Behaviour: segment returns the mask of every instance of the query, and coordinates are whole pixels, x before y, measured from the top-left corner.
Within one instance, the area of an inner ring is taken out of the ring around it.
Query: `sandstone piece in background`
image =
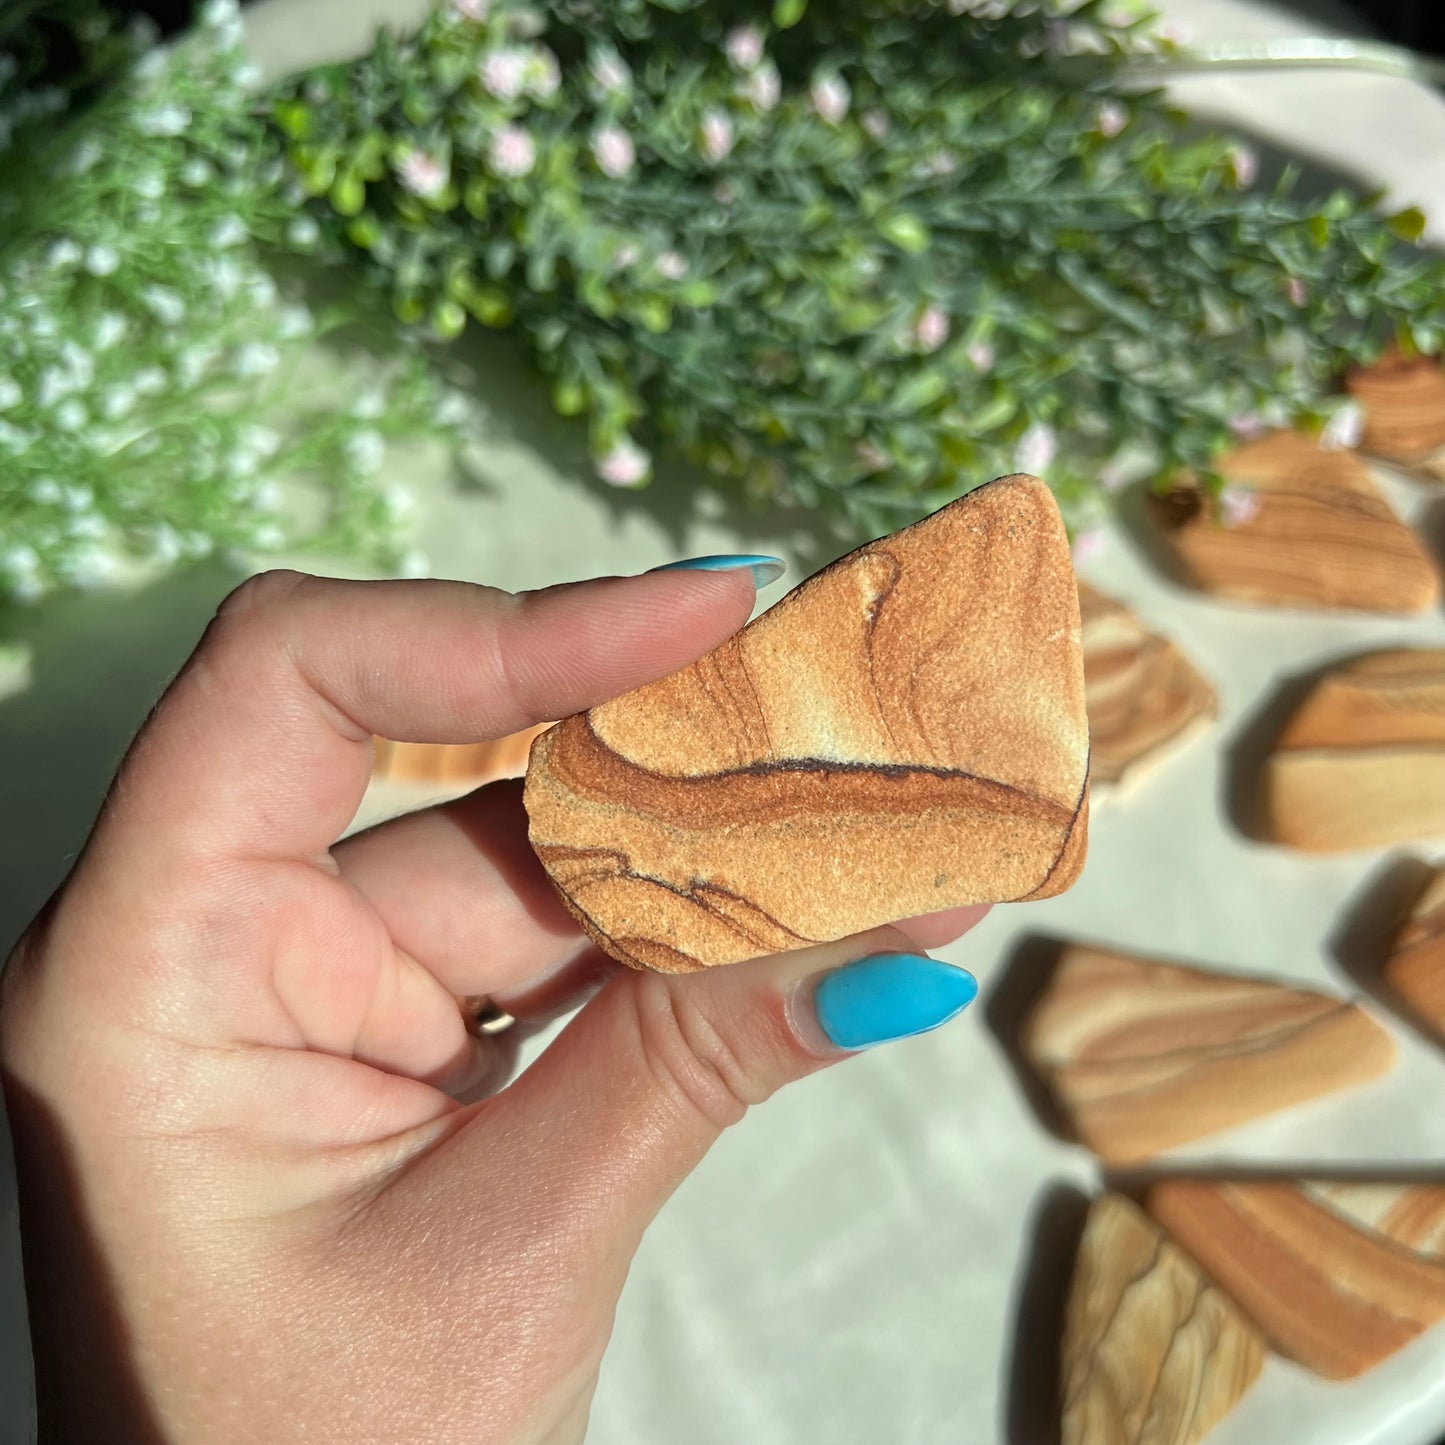
[[[911,527],[860,548],[816,574],[708,656],[675,674],[558,724],[533,745],[525,793],[532,846],[583,929],[607,952],[632,965],[682,972],[837,938],[897,919],[966,904],[1051,896],[1070,887],[1083,864],[1087,826],[1088,740],[1077,593],[1063,521],[1045,483],[1019,474],[989,483]]]
[[[1289,1182],[1167,1180],[1150,1188],[1145,1207],[1258,1327],[1274,1349],[1328,1379],[1347,1379],[1370,1369],[1445,1316],[1445,1186],[1396,1184],[1319,1185]]]
[[[1371,365],[1353,369],[1345,378],[1345,390],[1360,403],[1365,415],[1361,450],[1404,467],[1429,480],[1445,481],[1445,368],[1438,357],[1404,358],[1396,348]]]
[[[1305,851],[1330,852],[1385,846],[1445,834],[1445,649],[1399,649],[1371,653],[1346,660],[1321,676],[1286,724],[1263,768],[1260,814],[1265,835],[1273,840]]]
[[[1068,1299],[1061,1355],[1062,1445],[1193,1445],[1232,1409],[1258,1376],[1265,1354],[1262,1341],[1223,1292],[1134,1205],[1118,1194],[1106,1194],[1093,1202],[1084,1229]]]
[[[1190,487],[1151,501],[1150,515],[1185,581],[1203,591],[1257,605],[1413,613],[1431,608],[1439,600],[1439,581],[1434,565],[1417,537],[1392,511],[1359,459],[1348,451],[1322,449],[1317,438],[1293,431],[1278,431],[1227,452],[1216,464],[1230,489],[1221,503]]]
[[[1050,978],[1025,1021],[1021,1041],[1024,1054],[1046,1083],[1078,1138],[1107,1162],[1121,1164],[1142,1161],[1161,1151],[1381,1075],[1393,1067],[1394,1047],[1387,1033],[1346,999],[1263,980],[1156,961],[1075,943],[1064,948]]]
[[[1436,869],[1427,882],[1398,935],[1382,971],[1387,982],[1415,1015],[1445,1041],[1445,869]]]
[[[1211,686],[1172,641],[1148,630],[1128,607],[1082,582],[1079,590],[1083,637],[1085,692],[1091,740],[1090,783],[1117,783],[1158,761],[1200,731],[1217,713],[1217,699]]]

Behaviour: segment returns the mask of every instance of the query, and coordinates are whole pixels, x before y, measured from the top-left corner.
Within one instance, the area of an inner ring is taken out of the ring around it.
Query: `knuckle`
[[[306,579],[305,574],[289,569],[272,569],[252,576],[237,586],[221,603],[217,613],[218,618],[248,618],[264,612],[291,595]]]
[[[767,1092],[752,1085],[745,1063],[698,1003],[688,998],[689,991],[656,974],[630,976],[638,1046],[645,1066],[663,1094],[682,1111],[699,1118],[718,1131],[739,1122],[751,1104],[761,1102]]]

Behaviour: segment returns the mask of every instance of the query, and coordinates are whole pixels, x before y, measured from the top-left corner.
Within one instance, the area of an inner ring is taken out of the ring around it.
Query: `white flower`
[[[635,163],[635,150],[632,140],[625,130],[615,125],[604,125],[594,133],[591,143],[592,154],[600,170],[610,178],[621,179],[631,172]]]
[[[66,369],[58,366],[50,366],[42,371],[36,391],[36,404],[42,408],[49,408],[75,390],[75,384]]]
[[[526,85],[527,92],[539,100],[548,100],[557,93],[561,82],[560,69],[556,58],[552,51],[544,46],[538,46],[528,61]]]
[[[711,193],[714,199],[720,206],[729,207],[738,199],[736,189],[728,179],[721,179],[713,187]]]
[[[31,434],[7,421],[0,419],[0,449],[13,453],[24,452],[32,440]]]
[[[61,502],[64,494],[60,485],[53,477],[41,477],[32,482],[29,488],[29,495],[35,501],[44,505],[55,505]]]
[[[103,158],[103,148],[94,137],[86,137],[77,144],[68,161],[69,168],[72,174],[79,175],[87,173]]]
[[[178,325],[185,318],[186,310],[183,299],[178,292],[170,288],[157,285],[149,285],[142,288],[139,294],[143,303],[162,324],[170,326]]]
[[[215,359],[218,349],[213,345],[202,344],[189,347],[181,352],[175,363],[175,369],[178,380],[184,389],[194,386],[205,373]]]
[[[262,310],[269,307],[274,303],[277,294],[275,282],[268,273],[258,272],[249,277],[246,283],[247,295],[251,303]]]
[[[520,95],[527,81],[528,55],[525,50],[515,47],[501,47],[486,55],[479,68],[479,81],[488,94],[501,101],[512,101]]]
[[[1015,455],[1015,464],[1020,471],[1035,474],[1044,473],[1054,460],[1057,450],[1057,437],[1053,428],[1044,423],[1032,423],[1020,438]]]
[[[100,406],[101,414],[105,419],[113,421],[124,418],[134,407],[136,394],[132,386],[119,384],[108,389],[102,396]]]
[[[1258,154],[1252,147],[1244,144],[1238,144],[1231,149],[1229,160],[1236,184],[1241,188],[1247,188],[1253,184],[1258,172]]]
[[[1108,534],[1102,527],[1089,527],[1081,530],[1076,534],[1071,544],[1071,553],[1073,562],[1076,569],[1086,568],[1106,550],[1108,545]]]
[[[19,579],[37,574],[39,570],[39,557],[32,547],[22,544],[17,544],[0,553],[0,569],[10,578]]]
[[[863,440],[855,445],[855,458],[867,472],[874,473],[886,470],[890,464],[887,454],[871,441]]]
[[[1231,485],[1225,487],[1219,496],[1219,504],[1222,520],[1226,527],[1244,526],[1255,520],[1260,511],[1261,503],[1257,493],[1250,487]]]
[[[88,388],[94,378],[94,362],[92,356],[72,340],[66,340],[61,347],[62,358],[74,388],[81,389]]]
[[[8,410],[18,405],[23,399],[23,392],[19,385],[13,378],[6,376],[0,376],[0,411]]]
[[[929,304],[919,315],[914,324],[912,331],[913,340],[918,350],[925,353],[932,353],[942,347],[949,337],[951,325],[948,315],[937,305]]]
[[[627,438],[622,438],[596,464],[597,475],[605,482],[616,487],[635,487],[647,479],[651,467],[651,459],[649,454]]]
[[[640,253],[637,247],[629,243],[625,243],[616,249],[612,257],[612,263],[615,269],[624,270],[634,265],[638,261]]]
[[[817,115],[828,124],[837,125],[846,117],[851,103],[851,92],[846,82],[839,75],[822,75],[814,78],[810,87],[810,99]]]
[[[952,174],[957,168],[958,162],[951,152],[940,149],[932,152],[919,166],[919,174],[926,177],[940,178]]]
[[[280,434],[271,428],[257,424],[248,424],[242,428],[238,438],[238,446],[260,461],[266,460],[273,456],[280,447],[282,440]]]
[[[98,242],[87,249],[84,260],[85,268],[90,274],[100,277],[111,275],[118,269],[120,262],[119,254],[113,246]]]
[[[475,22],[480,22],[485,20],[490,9],[490,0],[451,0],[451,7],[454,14],[461,18]]]
[[[428,578],[431,574],[430,562],[425,553],[417,549],[410,549],[400,559],[396,569],[396,577],[401,578]]]
[[[603,95],[621,95],[631,88],[633,78],[630,68],[617,52],[610,48],[594,51],[589,62],[589,70],[595,86]]]
[[[862,114],[861,123],[865,131],[876,141],[881,141],[888,135],[891,128],[891,121],[886,112],[878,108],[871,108]]]
[[[280,510],[284,501],[284,490],[276,480],[266,480],[256,485],[250,492],[250,503],[255,509],[266,512],[275,512]]]
[[[743,96],[760,112],[769,112],[777,105],[781,92],[781,81],[778,69],[772,62],[767,62],[749,73],[742,89]]]
[[[276,348],[268,343],[260,342],[251,342],[237,350],[232,369],[238,377],[257,377],[269,374],[279,363],[280,357]]]
[[[383,438],[374,430],[368,428],[357,431],[345,440],[344,449],[349,463],[356,472],[362,475],[372,475],[379,469],[384,458],[385,446]]]
[[[361,392],[348,409],[348,414],[357,419],[374,420],[384,415],[386,408],[386,399],[382,391],[376,388],[370,388]]]
[[[157,200],[165,193],[165,184],[163,176],[158,172],[148,172],[135,180],[132,187],[135,193],[144,199],[151,200]],[[153,213],[151,219],[155,218]]]
[[[1115,458],[1102,464],[1098,469],[1097,478],[1102,488],[1111,495],[1119,493],[1127,485],[1127,476],[1119,460]]]
[[[240,288],[243,277],[241,267],[234,257],[227,254],[215,257],[206,257],[204,271],[206,282],[212,292],[223,301],[228,301],[234,297]]]
[[[409,489],[400,485],[393,485],[385,489],[382,494],[382,504],[390,518],[399,519],[410,515],[416,508],[416,495]]]
[[[1360,444],[1364,430],[1365,418],[1363,410],[1357,402],[1347,400],[1337,408],[1323,427],[1319,440],[1321,448],[1329,450],[1354,449]]]
[[[167,389],[169,381],[166,371],[158,365],[152,365],[136,372],[131,379],[131,387],[137,395],[159,395]]]
[[[489,148],[489,163],[495,174],[502,177],[519,178],[528,174],[535,167],[536,149],[532,136],[523,128],[516,126],[505,126],[493,135]]]
[[[132,65],[131,72],[133,77],[147,84],[158,79],[166,71],[168,60],[166,52],[160,49],[150,49]]]
[[[247,238],[248,232],[246,227],[239,217],[233,214],[227,214],[218,220],[212,228],[207,239],[207,244],[216,249],[224,249],[242,244]]]
[[[763,56],[764,38],[762,31],[756,25],[741,25],[730,31],[725,39],[725,51],[730,64],[740,70],[751,70],[759,64]]]
[[[46,254],[46,265],[53,270],[65,270],[78,263],[82,257],[81,247],[69,237],[62,237],[51,245]]]
[[[439,195],[446,186],[449,178],[447,166],[444,162],[424,151],[413,149],[405,156],[398,167],[398,177],[404,188],[424,199],[432,199]]]
[[[84,427],[89,419],[89,415],[84,405],[77,398],[69,397],[58,405],[53,414],[55,423],[62,429],[68,431],[77,431]]]
[[[274,523],[263,523],[252,530],[250,541],[252,546],[263,551],[277,551],[285,545],[286,537],[284,530]]]
[[[687,261],[677,250],[670,249],[661,253],[654,263],[657,273],[665,279],[672,281],[681,281],[687,274]]]
[[[1126,108],[1115,100],[1106,100],[1100,105],[1097,115],[1096,125],[1099,133],[1107,138],[1117,136],[1128,124],[1129,114]]]
[[[982,340],[976,340],[968,345],[966,352],[967,359],[974,369],[980,373],[986,373],[991,369],[994,361],[994,350],[989,342]]]
[[[179,534],[167,524],[161,522],[151,529],[148,536],[148,551],[151,559],[163,565],[169,565],[179,560],[182,554],[182,542]]]
[[[155,108],[137,113],[134,118],[134,124],[142,134],[152,136],[174,136],[183,133],[191,122],[191,112],[186,106],[172,102]]]
[[[287,239],[293,245],[302,249],[308,249],[316,244],[320,236],[320,230],[316,221],[309,216],[300,216],[289,223],[287,230]]]
[[[72,518],[65,528],[68,536],[81,538],[98,539],[105,536],[108,530],[105,520],[98,513],[88,512]]]
[[[435,409],[434,416],[437,423],[442,426],[455,427],[463,426],[472,421],[476,413],[476,406],[472,398],[462,391],[454,388],[446,391],[439,401]]]
[[[73,552],[65,562],[65,571],[72,584],[84,591],[99,588],[113,581],[121,569],[119,559],[114,553],[98,545],[91,545]]]
[[[710,163],[717,164],[727,157],[733,148],[734,134],[732,123],[727,113],[713,106],[705,112],[702,118],[700,130],[700,142],[704,156]]]
[[[282,309],[278,317],[277,334],[284,339],[296,339],[310,334],[315,324],[314,316],[307,306],[298,303],[289,305]]]
[[[37,309],[31,315],[29,323],[31,334],[38,339],[47,340],[56,336],[58,332],[58,325],[54,316],[48,311]]]

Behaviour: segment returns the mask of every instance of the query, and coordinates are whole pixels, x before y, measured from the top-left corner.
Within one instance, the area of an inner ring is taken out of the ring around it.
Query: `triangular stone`
[[[1445,649],[1400,649],[1367,654],[1343,662],[1318,680],[1283,729],[1262,773],[1261,819],[1267,837],[1306,851],[1325,852],[1377,847],[1445,834]]]
[[[1405,359],[1396,349],[1371,365],[1354,369],[1345,379],[1346,390],[1359,402],[1365,415],[1361,449],[1371,454],[1400,465],[1429,480],[1445,480],[1445,370],[1438,357]]]
[[[1218,706],[1213,689],[1173,642],[1148,630],[1130,608],[1087,585],[1079,584],[1086,700],[1091,739],[1090,784],[1117,783],[1182,745],[1212,719]]]
[[[1024,1025],[1022,1044],[1027,1058],[1049,1086],[1077,1136],[1104,1160],[1114,1163],[1138,1162],[1169,1148],[1380,1075],[1393,1066],[1394,1046],[1381,1028],[1345,999],[1257,979],[1150,960],[1082,945],[1067,946]]]
[[[1152,1187],[1145,1207],[1238,1305],[1278,1351],[1328,1379],[1349,1378],[1365,1372],[1445,1316],[1445,1187],[1413,1185],[1320,1185],[1279,1182],[1167,1180]]]
[[[1014,476],[994,481],[913,526],[853,552],[811,578],[717,650],[679,673],[560,723],[534,744],[525,795],[533,847],[584,930],[608,952],[633,965],[681,972],[841,937],[885,922],[969,903],[1049,896],[1070,887],[1084,862],[1088,755],[1078,604],[1065,532],[1050,490],[1034,477]]]
[[[1223,506],[1195,490],[1186,488],[1154,501],[1150,511],[1186,582],[1203,591],[1255,604],[1315,608],[1341,608],[1390,613],[1417,613],[1437,603],[1440,584],[1433,564],[1416,536],[1391,510],[1360,461],[1348,451],[1323,449],[1316,438],[1281,430],[1233,449],[1214,463],[1246,505]]]
[[[1233,1408],[1261,1371],[1265,1346],[1223,1292],[1135,1206],[1117,1194],[1106,1194],[1092,1203],[1079,1250],[1068,1301],[1061,1354],[1062,1445],[1193,1445]]]
[[[1431,875],[1399,933],[1383,970],[1385,979],[1417,1018],[1445,1040],[1445,869],[1436,869]]]

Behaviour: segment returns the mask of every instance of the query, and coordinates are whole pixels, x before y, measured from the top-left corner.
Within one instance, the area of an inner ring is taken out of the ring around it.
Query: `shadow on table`
[[[1069,1286],[1089,1204],[1087,1197],[1074,1186],[1054,1185],[1043,1194],[1034,1211],[1027,1261],[1019,1290],[1013,1330],[1014,1347],[1009,1370],[1004,1435],[1010,1445],[1059,1445],[1061,1428],[1060,1365],[1064,1318]]]
[[[56,598],[32,613],[16,612],[7,623],[6,634],[33,646],[33,683],[29,690],[0,704],[0,959],[67,872],[84,842],[109,781],[130,740],[168,681],[193,649],[216,607],[240,577],[222,566],[207,566],[175,574],[136,592]]]

